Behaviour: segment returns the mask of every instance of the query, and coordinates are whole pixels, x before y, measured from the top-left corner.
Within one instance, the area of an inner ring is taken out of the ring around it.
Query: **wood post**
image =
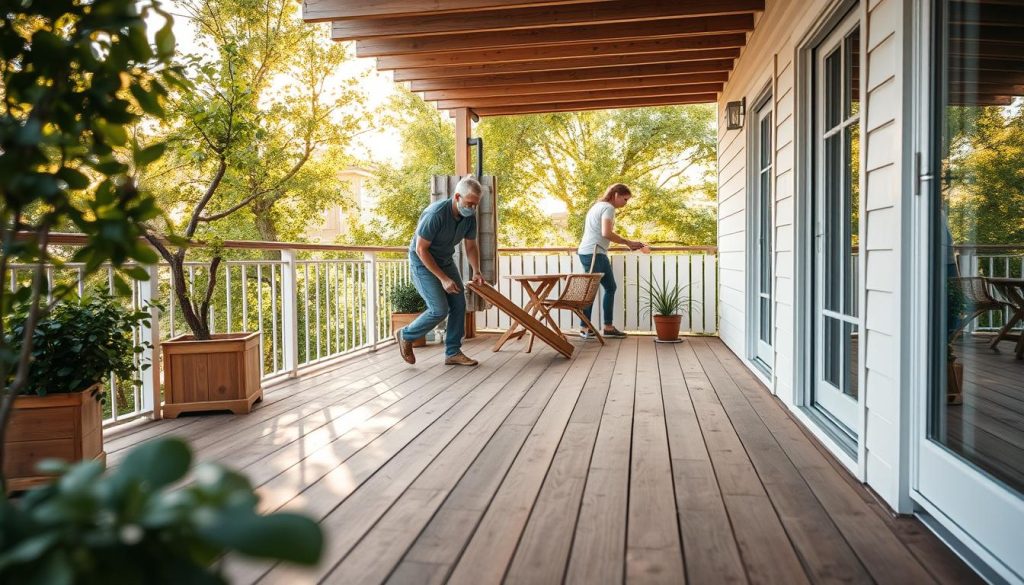
[[[298,373],[298,310],[297,267],[295,250],[281,250],[281,258],[284,263],[282,267],[282,301],[283,353],[284,369],[289,377],[297,377]]]
[[[468,108],[459,108],[454,111],[456,125],[455,150],[456,155],[455,172],[460,177],[471,173],[471,151],[468,141],[472,134],[472,114]],[[470,311],[466,313],[465,338],[470,339],[476,337],[476,313]]]
[[[152,410],[152,419],[157,420],[162,417],[161,404],[161,357],[160,324],[161,312],[160,307],[156,304],[159,300],[159,262],[145,267],[150,279],[140,282],[140,309],[149,312],[150,318],[149,327],[143,326],[141,330],[141,340],[149,343],[142,355],[143,360],[149,363],[150,367],[142,376],[142,389],[140,395],[143,410]],[[79,280],[80,285],[85,281]]]

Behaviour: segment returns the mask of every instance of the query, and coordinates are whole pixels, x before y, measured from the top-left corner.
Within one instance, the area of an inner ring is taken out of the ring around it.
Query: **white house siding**
[[[861,234],[862,260],[861,300],[863,329],[861,354],[858,359],[865,412],[859,434],[862,446],[853,470],[896,510],[909,511],[908,505],[900,500],[901,486],[906,494],[906,478],[899,470],[908,468],[899,422],[906,402],[900,392],[900,245],[901,223],[900,206],[903,138],[902,123],[904,36],[903,4],[897,0],[865,0],[858,6],[865,54],[862,89],[862,185]],[[720,326],[722,340],[741,357],[749,358],[746,336],[747,240],[747,123],[742,131],[725,130],[725,102],[746,98],[749,107],[769,82],[773,85],[776,129],[774,278],[775,360],[771,383],[779,398],[793,408],[803,389],[795,387],[800,374],[793,367],[797,353],[795,327],[797,312],[804,309],[795,307],[797,279],[797,229],[797,191],[807,161],[798,161],[798,141],[804,139],[797,125],[797,108],[808,108],[798,81],[799,45],[823,15],[834,9],[833,2],[769,1],[719,100],[719,180]]]

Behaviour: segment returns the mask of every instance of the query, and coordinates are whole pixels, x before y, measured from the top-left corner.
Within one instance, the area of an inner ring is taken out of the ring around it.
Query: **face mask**
[[[467,207],[462,206],[460,201],[456,201],[460,214],[464,217],[473,217],[475,214],[475,209]]]

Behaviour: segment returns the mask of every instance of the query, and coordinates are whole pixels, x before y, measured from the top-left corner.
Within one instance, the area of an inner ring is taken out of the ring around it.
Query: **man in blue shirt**
[[[438,201],[430,205],[422,212],[409,248],[409,256],[413,283],[427,305],[427,310],[406,327],[395,331],[394,336],[403,359],[410,364],[416,363],[411,341],[424,336],[447,316],[445,364],[473,366],[479,363],[464,354],[461,349],[465,326],[466,300],[460,274],[453,259],[456,244],[465,239],[465,246],[473,273],[472,281],[482,285],[477,238],[476,212],[482,192],[481,184],[473,177],[466,177],[457,184],[454,196],[449,200]]]

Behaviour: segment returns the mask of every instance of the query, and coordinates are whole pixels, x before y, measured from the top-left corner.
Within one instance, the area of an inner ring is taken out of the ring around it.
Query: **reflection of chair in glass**
[[[1013,308],[1009,303],[995,298],[991,294],[987,283],[983,277],[955,277],[950,279],[950,288],[951,296],[958,294],[962,297],[965,311],[967,311],[967,315],[950,334],[948,343],[953,343],[973,320],[985,313],[991,311],[1001,311],[1008,307]]]
[[[594,326],[584,313],[583,309],[593,304],[595,300],[600,281],[603,275],[599,273],[588,273],[584,274],[571,274],[567,275],[562,291],[557,299],[548,299],[542,302],[547,312],[553,309],[560,310],[568,310],[580,318],[595,335],[601,344],[605,343],[599,329]]]

